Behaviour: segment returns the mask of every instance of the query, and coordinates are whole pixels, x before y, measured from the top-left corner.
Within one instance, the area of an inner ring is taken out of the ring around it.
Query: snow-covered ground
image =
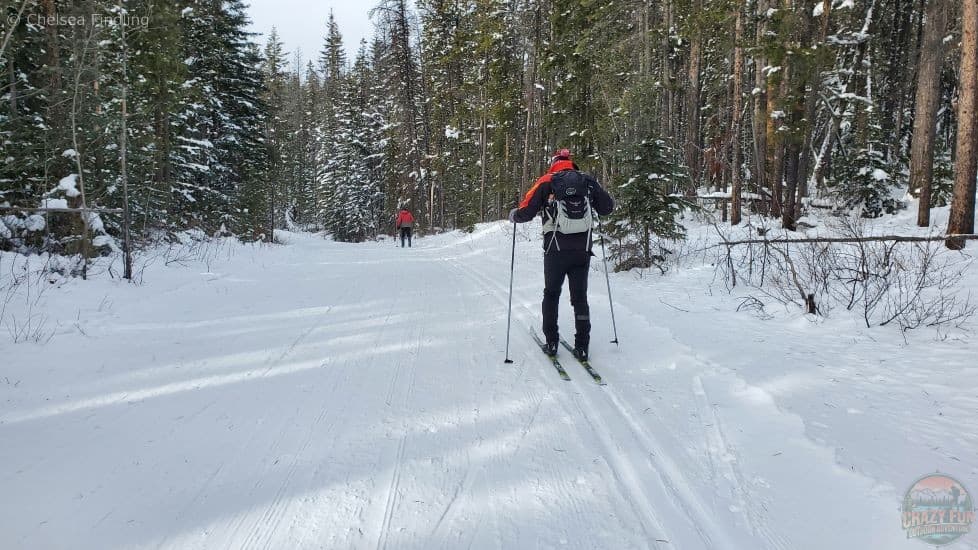
[[[284,234],[285,246],[222,245],[205,258],[148,266],[138,287],[102,277],[51,284],[30,312],[42,325],[40,342],[15,343],[0,334],[0,549],[227,548],[588,548],[852,550],[924,548],[901,530],[900,507],[904,492],[921,475],[940,470],[978,492],[978,345],[967,331],[941,339],[931,330],[866,329],[843,315],[817,321],[789,313],[767,321],[736,310],[743,292],[728,294],[709,265],[687,265],[664,276],[631,272],[611,276],[621,347],[615,347],[601,263],[592,264],[593,362],[608,384],[599,387],[564,353],[572,381],[562,382],[528,335],[539,323],[542,276],[537,223],[519,227],[510,365],[504,364],[511,233],[506,223],[490,223],[471,232],[418,239],[410,250],[391,243],[339,244],[312,235]],[[567,298],[561,304],[565,337],[573,334]],[[951,546],[961,550],[978,548],[974,532]],[[19,298],[8,304],[6,324],[17,307]]]

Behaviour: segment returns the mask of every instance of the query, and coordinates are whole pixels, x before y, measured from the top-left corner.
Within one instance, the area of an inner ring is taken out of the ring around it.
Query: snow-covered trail
[[[918,548],[900,530],[893,488],[840,466],[832,450],[808,439],[800,417],[781,409],[769,394],[681,340],[688,326],[664,317],[627,285],[616,309],[623,347],[612,346],[602,274],[591,277],[595,363],[609,384],[599,388],[565,355],[564,362],[574,381],[564,383],[535,348],[527,328],[537,326],[541,281],[538,243],[525,232],[519,238],[511,352],[514,365],[503,365],[511,234],[505,224],[488,224],[470,235],[445,235],[416,241],[414,249],[395,247],[391,242],[348,245],[292,234],[289,246],[255,249],[240,248],[202,273],[191,269],[161,270],[142,288],[94,281],[95,293],[70,284],[49,298],[66,319],[85,318],[77,328],[66,322],[48,346],[19,345],[9,351],[16,360],[0,372],[0,538],[1,548],[406,548],[632,548],[725,549]],[[564,299],[562,325],[570,327]]]
[[[288,547],[371,548],[532,547],[567,544],[579,548],[644,547],[666,537],[649,496],[635,487],[644,475],[618,454],[576,391],[599,389],[565,386],[528,347],[531,339],[517,328],[513,337],[515,366],[503,367],[499,344],[506,300],[465,265],[464,251],[368,245],[353,246],[300,238],[300,244],[232,260],[219,271],[173,282],[164,300],[146,300],[117,307],[90,336],[77,335],[54,356],[41,347],[20,375],[19,391],[3,408],[3,486],[24,499],[4,499],[2,537],[17,547],[283,548]],[[53,368],[76,370],[52,387],[36,387]],[[133,299],[148,289],[121,290]],[[243,275],[242,265],[258,264]]]

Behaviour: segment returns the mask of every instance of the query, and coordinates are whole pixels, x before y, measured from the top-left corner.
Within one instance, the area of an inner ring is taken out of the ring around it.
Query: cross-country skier
[[[402,208],[396,218],[395,226],[400,232],[401,246],[404,247],[406,238],[408,247],[411,247],[412,231],[413,224],[415,220],[410,211],[406,208]]]
[[[596,216],[606,216],[613,211],[615,204],[613,199],[592,176],[580,171],[571,160],[569,149],[559,149],[553,157],[548,172],[538,179],[524,197],[518,208],[512,210],[509,217],[511,222],[522,223],[531,221],[542,209],[545,289],[542,305],[543,330],[546,341],[546,353],[556,356],[559,339],[558,328],[558,303],[564,279],[568,278],[570,298],[575,314],[575,356],[587,361],[591,326],[587,296],[587,286],[592,247],[591,231],[596,221]]]

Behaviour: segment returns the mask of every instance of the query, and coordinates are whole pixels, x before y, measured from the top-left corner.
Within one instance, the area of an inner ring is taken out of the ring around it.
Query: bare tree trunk
[[[523,155],[521,177],[517,191],[516,201],[518,202],[525,188],[528,188],[530,179],[530,161],[531,135],[533,123],[533,111],[535,106],[537,70],[537,53],[539,49],[540,41],[541,19],[540,7],[538,4],[534,11],[533,41],[528,62],[530,71],[525,90],[526,113],[524,134]]]
[[[803,81],[797,86],[794,97],[790,117],[792,128],[792,134],[787,139],[787,143],[784,148],[785,154],[784,170],[785,176],[784,203],[782,207],[782,227],[792,231],[796,229],[796,202],[800,202],[797,197],[798,182],[801,170],[800,160],[804,138],[798,135],[799,128],[804,124],[804,110],[805,106],[803,98],[806,86]]]
[[[699,142],[700,124],[700,69],[702,54],[702,40],[699,33],[694,30],[691,39],[688,67],[688,77],[685,97],[686,117],[685,159],[689,170],[691,181],[686,194],[694,197],[700,182],[701,147]],[[699,17],[700,6],[697,0],[693,8],[693,17]]]
[[[911,31],[915,6],[913,0],[896,0],[894,11],[894,27],[893,31],[896,37],[896,47],[891,47],[890,64],[891,71],[890,82],[895,82],[896,94],[890,94],[891,105],[888,110],[894,113],[891,143],[892,150],[896,151],[900,149],[903,136],[903,128],[906,115],[906,104],[908,100],[908,91],[912,83],[912,66],[909,60],[911,51],[913,51]]]
[[[817,82],[821,69],[817,60],[807,64],[792,59],[793,63],[785,60],[784,89],[790,92],[785,96],[790,104],[785,106],[789,112],[787,116],[789,130],[785,138],[784,161],[785,184],[782,212],[782,228],[796,230],[796,222],[801,212],[802,183],[807,175],[808,165],[808,156],[807,151],[810,147],[810,135],[812,131],[815,106],[814,96],[817,91],[815,87],[809,92],[809,82]],[[813,38],[813,21],[811,12],[807,9],[800,12],[792,30],[792,41],[797,43],[801,49],[810,49]],[[791,7],[787,1],[785,7]]]
[[[127,108],[128,90],[128,49],[125,22],[125,17],[120,18],[122,25],[121,33],[122,45],[121,109],[120,152],[120,175],[123,192],[123,202],[124,260],[124,278],[132,281],[132,246],[130,234],[131,226],[131,219],[129,205],[127,156],[128,134],[127,120],[128,114]],[[123,0],[119,0],[119,7],[120,13],[125,13],[123,6]]]
[[[486,166],[487,162],[487,127],[484,83],[481,91],[482,107],[481,111],[480,154],[480,214],[479,212],[480,221],[485,222],[485,197],[487,170]]]
[[[650,7],[648,1],[643,1],[639,12],[642,50],[640,58],[640,66],[639,71],[641,75],[648,75],[651,71],[652,45],[651,39],[650,16]]]
[[[772,78],[767,78],[767,91],[766,95],[768,116],[765,122],[767,150],[765,153],[768,172],[766,176],[772,196],[770,215],[776,219],[782,215],[784,143],[778,128],[782,121],[770,115],[777,112],[777,101],[785,95],[788,76],[787,60],[785,60],[780,73],[780,84],[776,86],[776,81]]]
[[[941,82],[940,76],[945,53],[944,39],[949,16],[949,0],[931,0],[927,7],[923,39],[920,53],[911,150],[909,193],[920,197],[917,222],[919,227],[928,227],[930,220],[930,205],[936,122],[940,102]]]
[[[81,81],[83,73],[86,68],[86,57],[94,42],[96,32],[93,27],[84,29],[88,32],[82,40],[76,39],[73,56],[74,60],[72,90],[69,118],[71,126],[70,132],[80,201],[79,205],[83,210],[88,208],[82,156],[86,148],[82,147],[78,133],[79,127],[77,118],[82,106],[81,90],[82,86]],[[87,271],[91,249],[91,221],[90,216],[97,215],[88,211],[79,214],[81,220],[82,238],[81,246],[83,261],[82,277],[87,280]]]
[[[674,110],[675,96],[671,61],[669,53],[671,49],[670,35],[673,19],[673,5],[672,0],[665,0],[664,13],[664,23],[665,30],[662,34],[660,45],[662,56],[661,64],[663,73],[662,81],[664,86],[664,92],[663,109],[660,115],[660,132],[672,140],[677,137],[674,128],[674,122],[675,114]]]
[[[17,100],[18,92],[17,87],[16,66],[12,58],[8,60],[8,71],[9,79],[8,83],[9,89],[9,106],[10,104],[9,115],[11,119],[17,119]]]
[[[797,195],[794,204],[794,219],[797,220],[801,215],[804,198],[809,196],[808,181],[813,159],[812,148],[815,130],[815,119],[817,111],[817,103],[819,75],[816,71],[814,78],[810,83],[811,88],[806,95],[805,104],[805,119],[809,125],[806,130],[799,162],[797,188]]]
[[[760,49],[766,28],[763,14],[767,7],[767,0],[757,0],[755,16],[757,20],[755,38],[755,44],[758,48],[758,53],[755,54],[755,62],[754,73],[755,77],[753,129],[754,137],[754,153],[755,163],[754,176],[758,190],[767,188],[767,177],[766,154],[768,146],[767,141],[766,124],[768,119],[766,89],[767,89],[766,78],[764,71],[766,60]]]
[[[960,74],[959,78],[958,129],[956,148],[955,182],[948,230],[948,234],[970,234],[974,232],[976,178],[978,174],[978,116],[976,109],[978,105],[978,3],[974,0],[962,0],[962,30]],[[962,239],[948,239],[947,244],[948,248],[959,250],[965,247]]]
[[[741,222],[742,216],[741,193],[742,195],[741,166],[742,162],[741,127],[743,71],[744,60],[743,49],[743,14],[744,8],[742,2],[738,2],[735,26],[735,43],[733,73],[733,84],[731,112],[731,137],[733,150],[732,159],[731,182],[731,208],[730,221],[731,225],[737,225]]]

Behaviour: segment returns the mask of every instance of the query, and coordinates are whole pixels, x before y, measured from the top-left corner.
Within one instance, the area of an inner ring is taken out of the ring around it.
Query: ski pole
[[[509,306],[507,320],[506,356],[504,363],[509,364],[514,362],[509,358],[509,354],[512,304],[513,285],[515,262],[516,226],[515,220],[513,223],[513,233],[511,257],[511,272],[509,290]]]
[[[613,326],[614,335],[614,339],[611,343],[619,345],[612,297],[611,293],[610,280],[607,263],[607,256],[604,243],[604,235],[599,221],[599,229],[603,260],[609,299],[610,308]]]

